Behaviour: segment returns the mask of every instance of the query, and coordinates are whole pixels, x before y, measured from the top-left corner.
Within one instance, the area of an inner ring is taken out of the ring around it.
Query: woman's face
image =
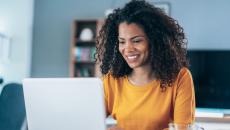
[[[136,24],[134,23],[128,24],[125,22],[124,22],[119,25],[119,37],[118,35],[119,43],[119,51],[122,55],[125,60],[129,66],[133,69],[149,65],[148,63],[151,63],[148,61],[149,53],[149,46],[147,37],[145,33],[142,28],[141,28]]]

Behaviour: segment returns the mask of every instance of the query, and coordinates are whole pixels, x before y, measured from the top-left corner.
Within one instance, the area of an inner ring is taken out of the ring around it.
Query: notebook
[[[103,95],[103,91],[101,79],[97,78],[28,78],[23,80],[23,89],[25,101],[27,118],[28,126],[29,130],[106,130],[105,119],[105,112]]]

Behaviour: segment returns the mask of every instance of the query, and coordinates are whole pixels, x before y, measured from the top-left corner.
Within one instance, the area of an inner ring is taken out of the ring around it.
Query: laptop
[[[102,83],[99,78],[28,78],[23,80],[23,87],[27,117],[28,127],[29,130],[106,130],[105,119],[105,111],[104,104]]]

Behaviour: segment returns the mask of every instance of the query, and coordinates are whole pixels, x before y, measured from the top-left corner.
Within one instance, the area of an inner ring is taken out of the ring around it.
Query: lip
[[[140,55],[138,54],[133,54],[129,55],[126,55],[126,58],[127,62],[132,63],[137,61]]]

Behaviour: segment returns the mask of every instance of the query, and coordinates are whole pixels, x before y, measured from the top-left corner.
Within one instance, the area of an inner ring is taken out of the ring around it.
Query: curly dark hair
[[[175,80],[179,72],[182,67],[188,67],[189,63],[187,57],[187,40],[183,31],[183,28],[179,25],[177,21],[172,18],[164,13],[161,9],[154,6],[150,4],[143,0],[132,0],[126,4],[123,8],[118,8],[113,11],[106,19],[104,24],[101,29],[97,38],[96,55],[96,61],[100,63],[101,72],[105,75],[110,72],[115,78],[118,78],[131,73],[133,68],[130,68],[118,50],[119,43],[118,38],[118,32],[119,24],[125,22],[128,24],[134,23],[144,30],[146,34],[148,41],[149,45],[150,59],[152,69],[157,79],[161,81],[161,88],[166,90],[166,86],[171,86]]]

